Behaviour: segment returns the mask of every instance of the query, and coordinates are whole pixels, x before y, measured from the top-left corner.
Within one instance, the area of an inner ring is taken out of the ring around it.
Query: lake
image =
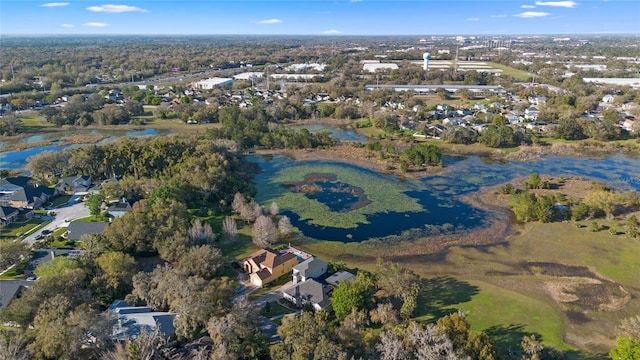
[[[83,146],[89,144],[77,144],[58,146],[54,143],[43,146],[36,146],[21,150],[0,152],[0,168],[9,169],[23,169],[27,162],[28,157],[39,154],[46,151],[60,151],[67,148]],[[62,136],[67,136],[77,134],[102,135],[108,137],[95,144],[102,145],[115,140],[120,137],[124,136],[131,137],[141,137],[157,135],[160,133],[155,129],[148,128],[143,130],[134,131],[116,130],[89,130],[83,131],[65,132]],[[61,133],[44,134],[34,135],[24,139],[17,140],[18,143],[25,144],[30,144],[45,141],[55,141],[60,138]],[[0,148],[8,145],[8,142],[0,142]]]
[[[315,133],[319,132],[324,131],[328,132],[331,138],[335,140],[342,141],[360,142],[365,143],[369,140],[366,136],[359,134],[353,129],[341,129],[337,127],[329,125],[319,124],[310,124],[308,125],[297,125],[287,126],[288,129],[297,130],[302,129],[306,129],[311,133]]]
[[[548,176],[583,177],[601,181],[617,189],[640,191],[640,159],[619,153],[602,159],[547,156],[535,161],[512,161],[506,162],[478,156],[443,156],[445,168],[441,174],[417,180],[404,180],[394,175],[385,175],[353,165],[329,161],[296,161],[282,156],[264,157],[253,155],[248,158],[259,164],[263,171],[254,179],[258,192],[256,198],[261,205],[268,206],[273,201],[277,202],[283,214],[291,218],[292,225],[299,229],[305,236],[321,240],[348,242],[393,236],[411,237],[434,233],[445,233],[468,230],[482,225],[487,217],[485,212],[459,200],[459,196],[479,190],[483,187],[505,183],[519,177],[525,177],[534,172]],[[335,175],[328,183],[317,183],[312,194],[294,193],[284,185],[288,182],[301,182],[307,174],[323,173]],[[349,211],[350,204],[355,201],[351,192],[344,192],[346,185],[361,188],[371,203],[356,210]],[[390,196],[394,199],[377,208]]]

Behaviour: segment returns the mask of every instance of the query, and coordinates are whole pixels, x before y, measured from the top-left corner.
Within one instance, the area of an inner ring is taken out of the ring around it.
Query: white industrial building
[[[633,88],[640,89],[640,78],[583,78],[584,81],[594,83],[614,85],[625,86],[629,86]]]
[[[236,80],[249,80],[253,78],[262,78],[264,74],[262,73],[264,72],[243,72],[245,73],[238,74],[233,76],[233,79]]]
[[[363,65],[363,70],[369,71],[369,72],[373,73],[380,70],[395,70],[399,69],[398,65],[393,63],[366,63],[364,64]]]
[[[230,78],[223,78],[216,77],[202,80],[192,83],[193,88],[203,90],[209,90],[214,88],[218,86],[232,85],[234,79]]]
[[[310,63],[303,63],[299,64],[293,64],[286,67],[285,70],[298,72],[303,71],[312,70],[320,72],[324,71],[327,65],[326,64]]]

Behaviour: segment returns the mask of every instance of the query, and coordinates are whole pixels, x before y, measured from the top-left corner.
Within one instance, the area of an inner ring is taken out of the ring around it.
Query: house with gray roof
[[[30,285],[31,281],[19,280],[0,280],[0,310],[6,308],[13,299],[20,296],[20,293],[24,290]]]
[[[325,274],[328,268],[328,264],[324,261],[316,257],[312,257],[294,266],[292,270],[293,282],[295,284],[309,280],[309,279],[318,278]]]
[[[0,206],[0,223],[2,226],[6,226],[16,221],[17,221],[20,212],[19,209],[11,207],[4,206]]]
[[[4,179],[0,179],[0,206],[9,206],[17,208],[23,208],[36,209],[46,202],[56,194],[56,189],[50,188],[34,183],[32,178],[24,176],[19,176],[15,177],[9,177]]]
[[[337,287],[341,282],[348,281],[352,280],[356,278],[356,276],[349,272],[345,271],[338,271],[325,279],[325,281],[329,284]]]
[[[330,296],[332,289],[332,287],[321,283],[315,280],[311,279],[297,284],[283,291],[283,297],[297,306],[302,307],[308,303],[317,311],[326,309],[331,305]]]
[[[152,311],[154,310],[147,306],[132,306],[121,300],[117,300],[107,309],[115,315],[117,321],[114,326],[111,338],[115,340],[132,340],[144,333],[153,333],[157,330],[163,337],[169,337],[174,333],[175,329],[173,322],[177,313]]]
[[[86,222],[76,221],[70,223],[68,227],[67,234],[67,239],[75,241],[79,241],[83,234],[102,234],[107,225],[109,225],[109,222]]]
[[[86,175],[84,176],[72,176],[63,178],[56,186],[56,188],[59,192],[64,193],[72,194],[77,193],[84,193],[88,192],[93,186],[92,180],[91,176]]]
[[[122,200],[118,202],[110,203],[107,208],[107,211],[109,215],[115,218],[118,218],[123,216],[127,213],[132,211],[132,207],[130,202],[125,199],[122,199]]]

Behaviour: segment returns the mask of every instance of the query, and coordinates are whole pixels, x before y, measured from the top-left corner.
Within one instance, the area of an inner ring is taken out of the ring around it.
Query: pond
[[[124,136],[131,137],[140,137],[156,135],[160,133],[155,129],[149,128],[142,130],[135,131],[113,130],[94,130],[78,131],[59,133],[52,133],[35,135],[16,141],[22,144],[30,144],[45,141],[53,141],[54,143],[43,146],[37,146],[28,148],[21,150],[0,152],[0,168],[9,169],[23,169],[27,162],[28,157],[39,154],[46,151],[60,151],[64,149],[86,145],[87,144],[78,144],[58,146],[55,143],[61,136],[67,136],[79,134],[102,135],[107,137],[95,144],[102,145],[115,140],[120,137]],[[11,144],[7,142],[0,142],[0,148]]]
[[[348,242],[401,235],[407,237],[472,229],[483,225],[488,216],[484,211],[458,200],[458,196],[477,191],[483,187],[505,183],[519,177],[525,177],[534,172],[550,176],[583,177],[601,181],[619,189],[640,191],[640,159],[620,154],[601,159],[548,156],[536,161],[523,162],[515,161],[504,162],[478,156],[444,156],[445,169],[441,174],[418,180],[405,180],[393,175],[384,175],[353,165],[329,161],[296,161],[281,156],[265,157],[254,155],[248,158],[260,165],[262,171],[254,180],[258,190],[257,201],[267,207],[273,200],[278,204],[283,214],[291,218],[292,225],[299,229],[305,236],[321,240]]]
[[[321,124],[311,124],[309,125],[298,125],[288,126],[287,128],[292,130],[307,129],[309,132],[314,133],[324,131],[328,132],[331,138],[335,140],[342,141],[360,142],[365,143],[369,140],[366,136],[356,133],[354,129],[343,129],[333,126]]]

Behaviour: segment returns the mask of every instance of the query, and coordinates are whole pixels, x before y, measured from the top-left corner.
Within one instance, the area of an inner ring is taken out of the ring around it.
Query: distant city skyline
[[[149,0],[143,1],[63,1],[55,2],[24,0],[3,0],[0,4],[0,35],[63,35],[82,34],[113,35],[117,34],[146,35],[206,35],[227,34],[250,35],[414,35],[419,36],[467,34],[471,35],[552,34],[640,34],[640,1],[634,0],[543,1],[527,0],[476,1],[414,0],[397,1],[379,0],[299,0],[277,1],[249,0],[223,1],[212,0],[188,1]]]

